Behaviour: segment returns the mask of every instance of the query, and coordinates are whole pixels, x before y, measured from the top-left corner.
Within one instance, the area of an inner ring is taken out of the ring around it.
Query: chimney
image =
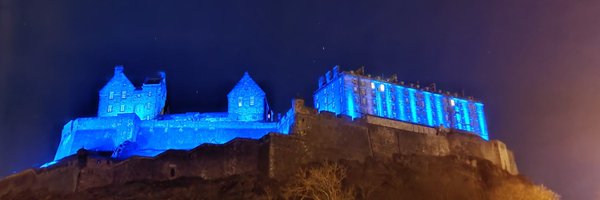
[[[160,78],[164,80],[165,78],[166,80],[166,73],[163,71],[159,71],[158,74],[160,77]]]
[[[122,65],[119,65],[115,66],[114,71],[115,76],[116,74],[120,74],[123,73],[124,67]]]

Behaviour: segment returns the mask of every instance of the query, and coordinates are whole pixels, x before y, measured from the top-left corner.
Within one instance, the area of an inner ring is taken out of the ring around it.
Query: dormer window
[[[109,95],[109,99],[111,100],[114,99],[114,91],[110,91]]]
[[[126,91],[122,91],[121,94],[121,98],[125,99],[126,97]]]

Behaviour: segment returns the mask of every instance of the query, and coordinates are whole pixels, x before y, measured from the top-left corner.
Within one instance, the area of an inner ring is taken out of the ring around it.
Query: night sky
[[[399,80],[424,84],[436,83],[440,89],[472,95],[485,103],[491,138],[502,140],[514,151],[520,171],[537,183],[543,184],[556,191],[566,199],[600,199],[600,35],[600,1],[525,0],[493,1],[337,1],[315,0],[289,1],[155,1],[95,0],[50,1],[0,0],[0,177],[51,161],[59,142],[61,128],[69,119],[96,115],[97,92],[112,75],[114,65],[124,65],[126,74],[137,85],[147,76],[163,69],[167,75],[169,108],[172,113],[226,111],[226,95],[246,70],[267,93],[270,104],[279,112],[285,112],[290,107],[290,99],[299,96],[312,103],[312,92],[316,89],[318,77],[337,64],[348,71],[365,65],[368,73],[375,75],[398,74]]]

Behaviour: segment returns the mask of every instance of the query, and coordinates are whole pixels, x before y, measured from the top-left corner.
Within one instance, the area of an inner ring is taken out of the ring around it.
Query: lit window
[[[112,112],[112,105],[108,105],[107,113],[108,111],[108,113]]]
[[[110,91],[109,98],[110,99],[112,100],[114,97],[114,91]]]
[[[250,101],[249,105],[252,106],[254,105],[254,96],[252,96],[250,97]]]
[[[450,99],[450,104],[451,106],[455,106],[455,101],[452,99]]]
[[[372,87],[370,88],[375,89],[375,85],[372,81],[371,86]]]
[[[238,97],[238,106],[241,107],[242,107],[243,103],[242,105],[242,99],[243,101],[242,97]]]
[[[126,91],[122,91],[121,96],[121,98],[124,98],[122,99],[126,98]]]
[[[380,84],[379,89],[380,92],[383,92],[385,90],[385,86],[382,84]]]
[[[120,110],[122,112],[126,111],[125,110],[125,105],[121,105]]]

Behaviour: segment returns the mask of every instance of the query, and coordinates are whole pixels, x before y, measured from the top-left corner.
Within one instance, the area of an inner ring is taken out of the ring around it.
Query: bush
[[[542,185],[513,184],[510,182],[506,182],[493,189],[490,194],[490,200],[559,200],[560,196],[555,193]]]
[[[283,197],[286,199],[302,199],[325,200],[351,200],[355,199],[354,194],[354,190],[348,188],[344,189],[343,182],[347,175],[347,169],[337,163],[327,162],[320,166],[311,168],[300,168],[299,170],[290,181],[290,183],[283,188]]]

